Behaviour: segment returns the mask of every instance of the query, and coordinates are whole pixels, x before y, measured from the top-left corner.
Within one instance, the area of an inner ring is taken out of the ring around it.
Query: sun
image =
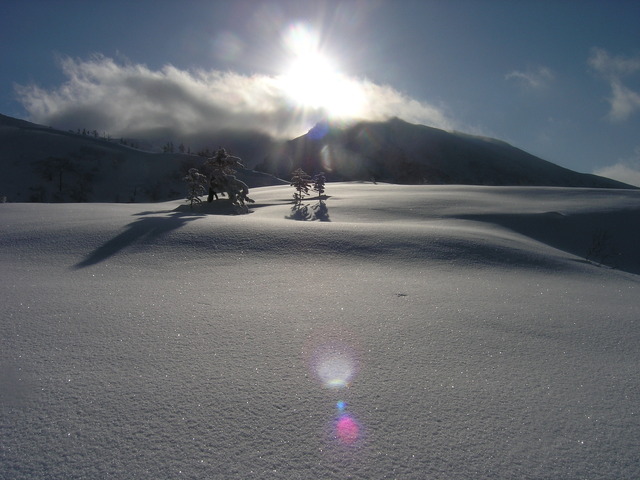
[[[296,107],[308,110],[322,111],[326,116],[339,119],[358,116],[362,108],[364,96],[357,82],[349,78],[337,68],[335,62],[322,53],[318,44],[318,38],[303,26],[295,26],[290,29],[285,37],[285,43],[290,55],[290,60],[283,73],[279,78],[283,89],[286,95]]]

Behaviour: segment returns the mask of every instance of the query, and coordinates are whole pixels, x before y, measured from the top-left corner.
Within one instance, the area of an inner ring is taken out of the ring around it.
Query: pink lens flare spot
[[[350,445],[354,444],[359,438],[359,433],[360,429],[358,424],[353,418],[346,414],[339,417],[335,428],[336,434],[336,438],[342,442],[343,444]]]

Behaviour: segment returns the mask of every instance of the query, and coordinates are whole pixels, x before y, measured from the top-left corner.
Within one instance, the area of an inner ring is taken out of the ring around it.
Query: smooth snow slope
[[[384,478],[433,479],[504,478],[625,479],[640,478],[640,346],[640,313],[638,245],[640,193],[634,191],[537,188],[459,187],[328,184],[324,211],[309,199],[306,212],[291,210],[291,187],[266,187],[250,191],[256,202],[249,215],[231,216],[223,201],[192,212],[179,202],[156,204],[0,204],[0,247],[2,319],[0,326],[0,479],[194,478],[373,479]],[[617,270],[584,261],[584,253],[597,229],[606,229],[615,247]]]

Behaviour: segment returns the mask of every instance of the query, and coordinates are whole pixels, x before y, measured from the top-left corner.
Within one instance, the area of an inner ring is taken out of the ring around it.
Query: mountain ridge
[[[238,177],[252,187],[287,183],[293,170],[299,167],[312,174],[324,171],[329,181],[368,181],[403,184],[455,184],[509,186],[543,186],[635,189],[636,187],[595,175],[578,173],[534,156],[501,140],[442,130],[393,118],[383,122],[359,122],[349,125],[319,123],[303,135],[285,142],[264,139],[264,135],[242,132],[228,132],[232,144],[244,143],[247,156],[223,143],[228,152],[240,157],[248,168],[238,172]],[[193,154],[149,152],[103,138],[60,130],[0,114],[0,163],[4,173],[0,181],[0,195],[10,201],[138,202],[163,201],[181,198],[187,193],[183,178],[189,168],[200,166],[205,159]]]
[[[0,120],[0,165],[4,173],[0,179],[0,196],[11,202],[153,202],[184,198],[187,188],[183,179],[189,168],[201,166],[205,159],[197,155],[178,153],[158,153],[141,150],[109,140],[56,129],[1,115]],[[284,182],[267,174],[244,169],[237,172],[237,176],[251,187],[279,184]]]
[[[317,125],[306,134],[290,141],[279,151],[264,160],[256,169],[279,176],[299,167],[312,174],[324,170],[329,180],[371,180],[391,183],[422,184],[456,184],[510,186],[550,186],[604,188],[637,188],[618,181],[590,174],[579,173],[544,160],[501,140],[456,132],[449,132],[428,126],[412,124],[396,118],[383,122],[362,121],[345,128],[324,124]]]

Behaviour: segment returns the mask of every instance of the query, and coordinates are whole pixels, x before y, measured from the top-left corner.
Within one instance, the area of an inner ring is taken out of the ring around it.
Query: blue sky
[[[61,128],[96,128],[116,135],[160,131],[179,137],[212,127],[255,128],[288,138],[304,133],[314,121],[327,115],[380,119],[394,114],[412,122],[499,138],[550,161],[581,172],[596,172],[640,184],[640,2],[634,0],[602,1],[493,0],[391,1],[145,1],[3,1],[0,19],[0,112]]]

